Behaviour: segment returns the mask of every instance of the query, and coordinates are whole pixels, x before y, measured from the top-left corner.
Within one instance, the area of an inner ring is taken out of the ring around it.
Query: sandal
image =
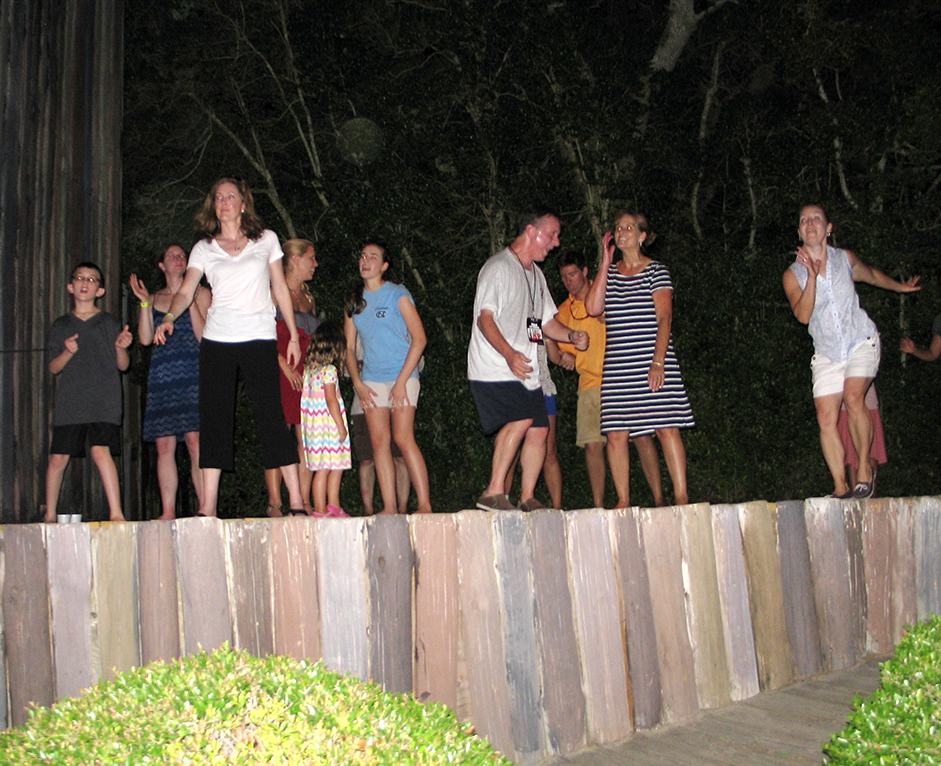
[[[287,516],[307,516],[308,514],[306,510],[302,509],[297,509],[291,508],[286,511],[284,515]]]
[[[269,503],[266,510],[267,516],[272,517],[280,517],[284,515],[282,511],[283,506],[279,504],[273,504]]]
[[[326,511],[325,515],[328,517],[343,518],[348,518],[351,516],[342,509],[329,503],[326,507]]]
[[[844,493],[838,493],[834,492],[827,497],[837,499],[850,499],[854,497],[854,491],[855,490],[851,489]]]

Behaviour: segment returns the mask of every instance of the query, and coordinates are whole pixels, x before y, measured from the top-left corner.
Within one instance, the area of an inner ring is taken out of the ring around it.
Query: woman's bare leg
[[[427,468],[422,454],[414,437],[414,424],[416,408],[412,406],[392,408],[392,427],[395,440],[401,452],[407,466],[411,483],[415,490],[418,504],[417,513],[432,513]]]
[[[176,499],[178,487],[178,470],[176,462],[176,452],[177,440],[175,435],[159,437],[156,439],[157,459],[157,474],[161,500],[161,509],[160,520],[171,520],[176,518]]]
[[[685,505],[689,503],[687,483],[687,461],[685,449],[679,429],[671,428],[667,429],[658,429],[656,433],[660,442],[666,464],[673,484],[675,505]]]
[[[629,441],[629,431],[615,431],[607,434],[607,449],[608,463],[610,467],[617,495],[617,501],[616,508],[630,508],[630,472],[628,447]]]

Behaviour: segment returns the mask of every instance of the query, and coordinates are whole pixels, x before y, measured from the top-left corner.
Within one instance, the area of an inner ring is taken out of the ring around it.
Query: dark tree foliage
[[[339,319],[343,298],[356,281],[355,256],[368,237],[389,242],[398,278],[411,289],[429,336],[416,433],[428,463],[436,509],[470,508],[489,476],[491,444],[481,435],[465,378],[476,270],[513,235],[519,211],[533,201],[545,201],[563,212],[563,246],[594,254],[616,211],[627,206],[645,212],[660,236],[652,255],[668,264],[675,282],[674,337],[699,426],[686,434],[692,499],[717,503],[825,494],[831,488],[818,443],[809,372],[812,341],[788,309],[780,278],[794,256],[798,206],[813,201],[825,205],[836,228],[836,242],[897,279],[921,274],[923,292],[905,298],[862,285],[861,300],[882,331],[884,354],[878,384],[891,462],[880,474],[881,494],[935,494],[939,483],[937,369],[898,354],[898,340],[909,333],[923,346],[941,302],[935,245],[941,225],[941,12],[932,0],[740,0],[673,0],[669,3],[613,0],[351,0],[340,4],[317,0],[174,0],[165,4],[126,2],[125,269],[153,273],[152,258],[171,241],[192,245],[191,215],[214,179],[225,174],[248,178],[268,227],[315,241],[321,265],[312,284],[320,312]],[[574,447],[575,375],[555,369],[560,392],[559,442],[567,507],[583,507],[591,500],[580,451]],[[223,483],[224,502],[257,511],[264,493],[249,417],[242,417],[240,471]],[[553,256],[543,265],[558,302],[565,297]],[[651,499],[635,464],[633,488],[637,503]],[[359,506],[352,473],[343,487],[349,506]]]

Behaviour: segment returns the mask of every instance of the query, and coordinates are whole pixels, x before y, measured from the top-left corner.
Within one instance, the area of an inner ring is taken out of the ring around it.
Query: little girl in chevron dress
[[[351,450],[344,401],[338,390],[338,377],[337,366],[345,354],[345,335],[337,323],[328,321],[321,324],[312,335],[306,358],[300,408],[304,455],[307,466],[314,474],[312,489],[315,516],[348,516],[340,507],[340,488],[343,471],[351,468]]]

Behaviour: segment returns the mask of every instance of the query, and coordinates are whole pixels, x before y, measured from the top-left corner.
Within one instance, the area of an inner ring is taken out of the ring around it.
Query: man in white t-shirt
[[[496,433],[490,483],[476,504],[482,510],[516,510],[504,492],[505,477],[521,443],[522,486],[519,509],[527,511],[545,507],[534,498],[535,485],[545,458],[548,418],[536,361],[537,347],[545,337],[571,343],[580,351],[588,348],[588,333],[570,330],[556,319],[557,310],[541,270],[537,267],[559,243],[560,223],[557,215],[545,209],[534,209],[522,217],[518,233],[512,244],[491,257],[479,272],[474,308],[474,319],[468,353],[468,376],[484,432],[488,435]]]

